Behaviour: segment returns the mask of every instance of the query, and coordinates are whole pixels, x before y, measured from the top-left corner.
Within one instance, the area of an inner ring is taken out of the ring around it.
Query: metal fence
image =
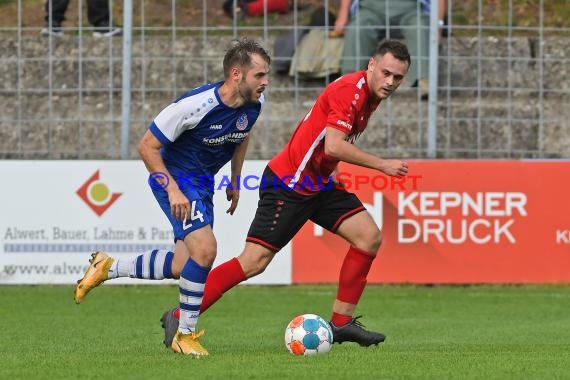
[[[259,16],[245,16],[243,11],[230,17],[221,13],[222,1],[180,0],[111,2],[113,23],[125,24],[125,34],[109,38],[92,37],[92,25],[85,21],[86,0],[72,1],[62,37],[42,36],[40,32],[44,25],[43,2],[14,0],[0,3],[2,13],[11,12],[0,25],[0,100],[3,108],[0,117],[0,157],[19,159],[89,159],[136,158],[136,144],[155,114],[180,94],[203,83],[222,79],[221,60],[230,39],[244,36],[256,37],[270,51],[276,63],[290,56],[274,49],[275,40],[291,32],[296,41],[309,29],[310,16],[319,4],[336,13],[339,1],[305,2],[294,0],[287,15],[265,12]],[[358,144],[365,149],[388,156],[454,158],[570,158],[570,30],[567,19],[551,22],[549,16],[560,5],[570,6],[567,0],[537,1],[495,0],[449,1],[447,5],[446,37],[437,39],[439,25],[436,16],[426,28],[431,28],[430,85],[429,100],[422,100],[422,88],[405,85],[390,99],[382,104]],[[278,151],[326,84],[339,75],[334,71],[315,78],[288,71],[281,73],[273,72],[267,95],[268,101],[256,128],[248,157],[268,159]],[[519,21],[521,5],[530,6],[535,13],[523,26]],[[404,27],[392,26],[379,31],[386,37],[399,37]],[[502,25],[489,15],[493,12],[502,12],[504,16]]]

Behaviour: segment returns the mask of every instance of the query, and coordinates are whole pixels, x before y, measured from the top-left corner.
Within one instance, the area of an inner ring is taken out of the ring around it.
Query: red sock
[[[331,321],[334,326],[339,327],[343,326],[347,324],[352,320],[352,316],[348,316],[340,314],[333,312],[332,315]]]
[[[204,313],[212,305],[221,298],[224,293],[246,279],[245,274],[237,258],[234,258],[214,268],[209,272],[205,286],[204,293],[200,310],[200,314]],[[179,319],[180,311],[178,307],[173,313],[174,317]]]
[[[350,304],[357,305],[364,289],[366,284],[366,279],[375,256],[355,247],[351,246],[346,255],[341,268],[339,276],[339,285],[337,295],[337,300]],[[331,320],[333,324],[338,327],[347,323],[351,320],[351,316],[345,316],[334,312]]]
[[[205,286],[204,294],[200,310],[200,313],[204,313],[208,308],[221,298],[223,294],[246,279],[245,274],[237,258],[233,258],[212,269],[209,274]]]

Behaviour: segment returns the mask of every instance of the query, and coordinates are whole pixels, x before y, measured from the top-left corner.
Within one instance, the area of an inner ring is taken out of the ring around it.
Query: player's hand
[[[389,176],[406,176],[408,172],[408,166],[407,162],[400,160],[383,160],[379,169],[384,173]]]
[[[232,216],[237,207],[239,199],[239,190],[235,189],[230,189],[228,186],[226,189],[227,200],[232,202],[231,203],[230,207],[227,209],[226,213],[228,213]]]
[[[168,192],[169,201],[171,208],[171,213],[175,218],[179,220],[183,220],[189,215],[190,211],[190,205],[189,201],[183,193],[178,189],[174,189]]]
[[[333,171],[330,176],[331,179],[336,189],[342,189],[346,187],[339,177],[339,169],[337,165]]]

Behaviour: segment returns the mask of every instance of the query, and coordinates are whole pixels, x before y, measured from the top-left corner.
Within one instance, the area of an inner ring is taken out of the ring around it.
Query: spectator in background
[[[412,64],[408,74],[411,85],[419,87],[421,98],[427,100],[428,86],[429,28],[429,8],[430,0],[341,0],[335,25],[334,35],[341,36],[346,32],[341,69],[342,74],[365,68],[368,62],[368,58],[374,53],[379,39],[384,37],[388,38],[393,36],[385,36],[384,31],[395,25],[399,27],[412,56]],[[439,25],[443,27],[447,4],[447,0],[439,0]]]
[[[110,21],[109,0],[87,0],[87,13],[89,23],[95,27],[93,34],[94,37],[111,37],[122,33],[122,29],[113,25]],[[60,37],[64,35],[61,25],[65,18],[65,13],[69,4],[69,0],[46,0],[45,6],[46,16],[46,27],[42,29],[41,34],[45,36],[53,36]]]
[[[229,17],[233,17],[235,13],[242,13],[248,16],[262,16],[265,12],[270,13],[274,12],[284,14],[289,12],[290,5],[289,4],[289,0],[226,0],[223,5],[223,9]]]

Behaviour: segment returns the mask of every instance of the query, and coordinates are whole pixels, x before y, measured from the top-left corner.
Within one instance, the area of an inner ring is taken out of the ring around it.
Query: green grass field
[[[201,317],[200,327],[207,330],[202,342],[210,351],[209,357],[196,360],[172,353],[163,346],[159,319],[163,311],[177,300],[177,288],[172,286],[105,286],[96,290],[79,306],[73,304],[72,286],[0,286],[0,379],[179,379],[515,379],[570,379],[570,286],[478,286],[462,287],[368,286],[358,311],[367,327],[383,331],[388,340],[378,347],[364,348],[351,344],[335,345],[329,354],[310,357],[294,357],[286,351],[283,341],[284,328],[291,318],[300,313],[314,312],[328,319],[336,288],[328,285],[310,286],[240,286],[224,296],[220,302]]]

